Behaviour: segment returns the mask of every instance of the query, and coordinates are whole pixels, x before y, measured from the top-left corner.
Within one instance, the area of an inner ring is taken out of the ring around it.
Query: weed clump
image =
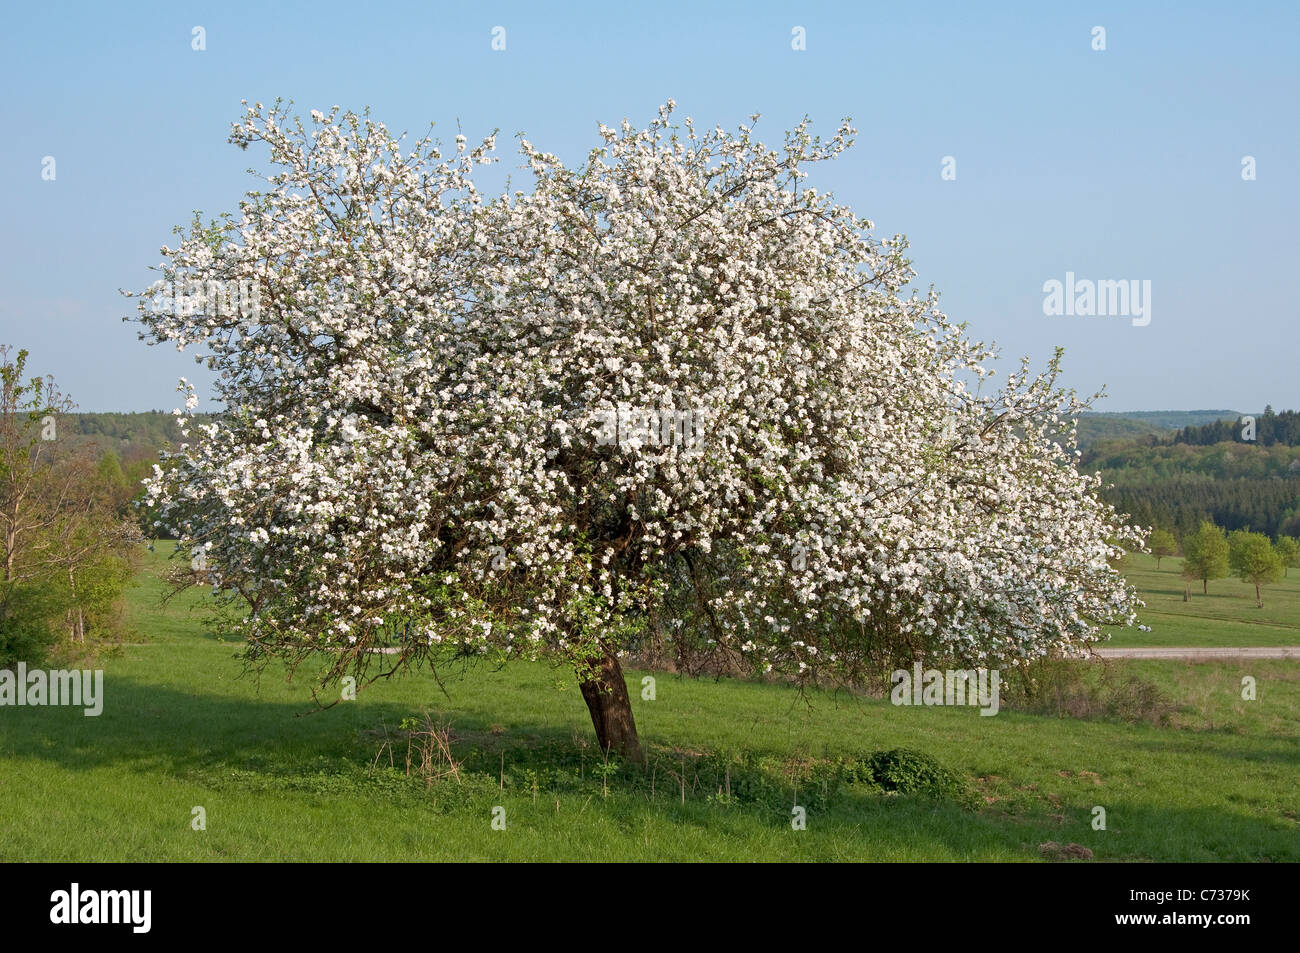
[[[1154,683],[1142,679],[1109,662],[1098,663],[1082,660],[1048,658],[1031,662],[1009,672],[1003,681],[1002,702],[1005,707],[1033,714],[1052,715],[1064,718],[1112,720],[1127,723],[1168,724],[1176,705]]]

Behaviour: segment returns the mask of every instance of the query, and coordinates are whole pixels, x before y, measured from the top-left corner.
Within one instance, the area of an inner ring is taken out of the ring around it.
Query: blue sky
[[[701,124],[733,127],[755,111],[770,141],[806,113],[828,134],[848,114],[860,131],[854,151],[817,171],[816,183],[875,223],[879,235],[907,234],[921,286],[935,285],[945,311],[1013,360],[1027,353],[1039,367],[1062,344],[1068,384],[1089,393],[1105,384],[1109,395],[1099,410],[1283,407],[1300,406],[1300,108],[1300,4],[978,4],[574,3],[320,3],[24,4],[9,8],[0,48],[6,135],[0,154],[0,341],[30,349],[32,369],[53,374],[84,410],[171,409],[177,376],[206,380],[189,357],[139,342],[118,288],[143,289],[178,223],[234,209],[266,158],[225,143],[241,100],[293,99],[298,109],[369,106],[391,128],[421,132],[431,120],[448,141],[459,124],[471,139],[499,128],[502,166],[515,166],[513,133],[575,162],[596,142],[596,121],[644,123],[670,97]],[[1136,328],[1128,318],[1044,315],[1045,280],[1149,279],[1152,321]],[[1257,179],[1242,181],[1242,157],[1255,157]],[[494,26],[505,27],[506,50],[491,49]],[[193,27],[205,28],[206,50],[192,50]],[[956,179],[940,178],[944,156],[955,158]],[[1094,26],[1105,27],[1106,50],[1092,49]],[[41,179],[45,156],[55,157],[55,181]],[[791,49],[796,25],[806,32],[806,50]]]

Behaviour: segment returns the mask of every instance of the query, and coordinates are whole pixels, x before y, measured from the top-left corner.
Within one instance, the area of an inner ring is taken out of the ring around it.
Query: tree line
[[[1267,447],[1277,444],[1293,447],[1300,446],[1300,412],[1287,410],[1275,414],[1271,406],[1267,406],[1263,413],[1250,419],[1223,420],[1181,429],[1170,438],[1171,442],[1194,445],[1205,446],[1232,441],[1252,442]]]
[[[1300,536],[1300,477],[1287,479],[1251,479],[1215,480],[1190,476],[1172,478],[1132,484],[1118,484],[1104,491],[1103,497],[1139,524],[1169,529],[1180,537],[1193,531],[1204,521],[1210,521],[1228,530],[1249,529],[1271,536],[1279,535]]]
[[[1184,559],[1181,576],[1190,582],[1201,580],[1204,594],[1208,594],[1208,581],[1232,575],[1255,586],[1258,607],[1262,607],[1262,586],[1277,582],[1289,572],[1289,568],[1300,566],[1300,539],[1289,536],[1280,536],[1274,541],[1262,533],[1240,530],[1229,532],[1209,521],[1203,521],[1194,532],[1189,533],[1180,541]],[[1157,569],[1161,559],[1179,551],[1171,532],[1157,528],[1148,539],[1148,548],[1157,559]]]

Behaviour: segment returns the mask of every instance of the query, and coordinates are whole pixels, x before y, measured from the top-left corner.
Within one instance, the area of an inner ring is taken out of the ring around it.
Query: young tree
[[[1275,547],[1279,557],[1282,561],[1284,576],[1289,575],[1289,568],[1300,566],[1300,541],[1293,537],[1285,535],[1279,535],[1276,542]]]
[[[1177,551],[1177,544],[1172,533],[1164,529],[1157,528],[1152,531],[1148,540],[1148,547],[1157,560],[1157,569],[1159,569],[1160,562],[1163,557],[1174,555]]]
[[[122,515],[127,515],[134,489],[128,482],[119,457],[113,450],[107,450],[100,456],[97,466],[97,480],[102,493],[106,493],[117,511]]]
[[[1203,594],[1208,594],[1208,580],[1221,578],[1229,574],[1228,558],[1229,548],[1224,530],[1208,521],[1203,521],[1195,532],[1184,538],[1182,545],[1184,555],[1183,578],[1190,580],[1199,580],[1203,582]]]
[[[852,140],[847,122],[826,142],[801,124],[770,150],[743,125],[737,134],[671,124],[671,101],[647,129],[600,127],[600,143],[576,169],[520,140],[533,189],[487,199],[473,187],[474,166],[492,161],[493,139],[444,155],[430,138],[403,145],[367,116],[313,113],[308,126],[276,108],[250,107],[231,135],[237,146],[265,144],[278,170],[227,224],[197,223],[163,261],[159,280],[139,297],[142,338],[201,347],[225,411],[194,431],[148,490],[187,548],[203,552],[251,660],[329,658],[322,680],[468,656],[547,657],[574,668],[601,747],[637,759],[641,751],[620,658],[654,640],[800,680],[860,672],[876,648],[989,661],[1084,648],[1105,624],[1132,624],[1136,594],[1107,562],[1144,537],[1097,498],[1100,479],[1074,469],[1074,419],[1084,405],[1055,384],[1061,354],[1038,376],[1023,362],[999,391],[967,387],[990,376],[990,353],[937,310],[935,296],[904,292],[912,276],[902,237],[874,239],[868,223],[805,182],[809,165],[838,155]],[[397,631],[405,636],[398,657],[369,651]],[[234,287],[249,287],[252,309],[230,307]],[[176,303],[176,288],[217,290]]]
[[[112,629],[118,601],[129,576],[138,531],[116,515],[111,492],[92,457],[73,448],[58,424],[72,405],[48,377],[24,378],[28,353],[20,349],[11,361],[9,348],[0,345],[0,547],[0,665],[39,661],[64,633],[67,644],[84,643],[91,628]]]
[[[60,487],[60,500],[49,526],[43,559],[53,571],[66,608],[64,618],[70,643],[86,645],[88,631],[99,628],[101,637],[118,628],[120,599],[137,563],[138,545],[144,539],[135,521],[121,513],[120,489],[112,479],[105,481],[105,470],[87,453],[74,453],[57,461],[50,482]]]
[[[1257,599],[1257,606],[1262,609],[1261,585],[1278,581],[1283,575],[1283,560],[1266,535],[1238,529],[1229,535],[1229,566],[1244,581],[1255,585]]]
[[[53,452],[53,438],[57,433],[57,415],[70,406],[50,380],[37,376],[26,378],[27,351],[21,350],[11,357],[11,347],[0,344],[0,547],[0,666],[41,658],[57,637],[49,622],[57,610],[54,594],[46,588],[50,567],[36,556],[52,519],[45,484]]]

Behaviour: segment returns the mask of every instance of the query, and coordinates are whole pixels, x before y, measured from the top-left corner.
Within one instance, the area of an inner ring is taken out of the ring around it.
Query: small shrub
[[[888,794],[913,795],[954,802],[969,809],[978,805],[978,796],[967,780],[924,753],[904,748],[897,748],[886,751],[878,751],[864,759],[848,764],[845,769],[845,779],[854,784],[868,784]]]
[[[1167,724],[1175,708],[1174,703],[1153,683],[1125,673],[1122,667],[1111,663],[1049,658],[1034,661],[1009,672],[1003,683],[1002,704],[1007,708],[1031,713],[1083,719],[1108,719],[1131,723]]]
[[[3,598],[0,610],[5,614],[0,623],[0,668],[15,669],[20,661],[31,667],[39,667],[45,663],[58,641],[58,634],[51,620],[57,611],[57,604],[46,590],[35,586],[9,586],[7,592],[0,592]]]

